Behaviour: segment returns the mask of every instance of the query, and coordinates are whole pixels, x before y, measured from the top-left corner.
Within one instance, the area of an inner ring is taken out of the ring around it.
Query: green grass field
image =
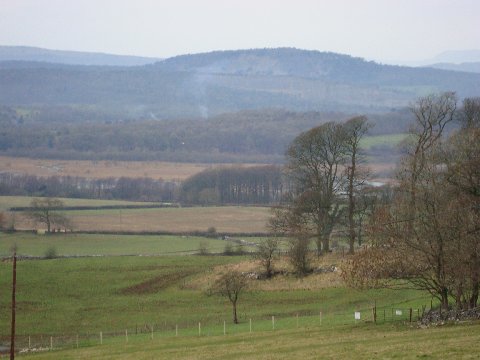
[[[0,233],[0,257],[10,256],[12,247],[16,244],[18,255],[44,256],[48,250],[55,249],[57,256],[92,255],[148,255],[187,254],[198,253],[200,245],[206,246],[207,250],[213,253],[223,252],[226,242],[222,240],[191,236],[167,236],[145,235],[115,235],[62,233],[51,235],[39,235],[25,232],[5,233]]]
[[[292,330],[268,331],[221,336],[183,337],[158,338],[150,339],[147,334],[139,338],[131,337],[127,344],[124,338],[118,338],[114,341],[92,347],[48,352],[26,356],[24,358],[41,359],[217,359],[373,359],[471,359],[478,358],[478,344],[480,340],[480,324],[458,325],[426,329],[409,328],[404,326],[381,326],[370,324],[361,326],[351,326],[300,328]]]
[[[111,200],[82,199],[64,198],[58,198],[65,203],[65,206],[86,206],[125,205],[141,205],[152,204],[152,203]],[[33,198],[24,196],[0,196],[0,211],[5,211],[12,207],[29,207]]]
[[[64,349],[24,357],[59,359],[103,358],[107,359],[196,358],[224,358],[227,354],[235,358],[349,358],[396,357],[421,356],[438,357],[444,353],[452,356],[473,354],[473,344],[479,340],[480,325],[468,325],[421,330],[409,324],[408,309],[413,308],[413,321],[417,316],[416,310],[430,304],[430,297],[424,293],[412,290],[352,290],[338,283],[321,286],[323,274],[300,279],[290,276],[264,280],[250,280],[250,290],[241,296],[238,306],[240,325],[233,325],[231,321],[231,305],[225,298],[209,294],[207,290],[214,278],[226,266],[236,266],[250,261],[248,257],[204,256],[137,256],[19,261],[17,273],[17,348],[27,348],[29,335],[33,346],[49,347],[50,336],[55,349]],[[8,343],[10,292],[0,292],[0,343]],[[8,289],[11,281],[11,261],[2,261],[0,265],[0,289]],[[377,325],[373,324],[371,308],[376,302],[378,310]],[[362,312],[362,319],[356,323],[353,315],[356,310]],[[104,334],[104,344],[99,346],[99,332]],[[402,316],[395,316],[393,309],[402,309]],[[114,238],[106,240],[111,248],[116,243]],[[79,349],[75,348],[75,335],[79,335]],[[226,321],[227,336],[223,336],[223,322]],[[202,336],[198,338],[198,323],[201,323]],[[254,335],[250,335],[249,324],[251,318]],[[40,236],[25,241],[44,241]],[[154,340],[150,340],[152,325],[155,331]],[[272,329],[272,316],[275,316],[275,330]],[[125,329],[130,335],[126,345]],[[175,336],[176,325],[179,336]]]
[[[394,147],[400,144],[409,135],[401,133],[399,134],[377,135],[364,137],[361,141],[361,146],[365,149],[369,149],[374,146],[385,145],[390,147]]]
[[[100,331],[117,331],[140,324],[177,324],[183,327],[193,326],[200,321],[211,324],[230,319],[231,308],[226,300],[217,296],[209,296],[206,291],[209,286],[208,276],[216,266],[246,260],[242,257],[208,256],[164,256],[160,257],[117,257],[43,260],[39,261],[22,261],[18,263],[18,312],[17,323],[18,333],[26,335],[93,333]],[[326,320],[334,313],[336,321],[343,321],[343,317],[353,319],[353,310],[369,311],[375,300],[379,308],[394,306],[405,308],[412,307],[416,309],[428,303],[430,298],[417,291],[401,291],[381,290],[357,291],[340,286],[328,288],[287,289],[264,291],[255,289],[246,293],[239,305],[240,320],[244,322],[251,317],[258,320],[268,319],[273,315],[283,318],[292,318],[296,314],[311,315],[323,311]],[[0,332],[5,336],[8,332],[8,306],[10,299],[9,292],[1,292],[0,299],[2,311],[0,318],[2,326]],[[11,277],[11,264],[3,261],[0,265],[0,288],[8,289]]]

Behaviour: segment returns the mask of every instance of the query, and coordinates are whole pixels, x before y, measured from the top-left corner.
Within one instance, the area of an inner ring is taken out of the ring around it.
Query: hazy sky
[[[480,49],[480,0],[254,0],[31,0],[0,0],[0,45],[24,45],[54,49],[88,51],[161,57],[226,49],[277,47],[284,46],[337,52],[382,61],[391,59],[400,60],[418,60],[430,58],[446,50]]]

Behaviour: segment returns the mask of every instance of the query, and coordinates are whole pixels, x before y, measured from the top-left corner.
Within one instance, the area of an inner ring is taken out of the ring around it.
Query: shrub
[[[57,257],[57,253],[56,248],[52,246],[47,249],[44,255],[45,258],[48,259],[53,259]]]

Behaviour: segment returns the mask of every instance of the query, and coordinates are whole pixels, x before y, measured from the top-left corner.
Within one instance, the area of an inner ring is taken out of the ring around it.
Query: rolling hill
[[[417,68],[383,65],[340,54],[284,48],[212,52],[201,54],[178,56],[148,65],[124,67],[72,65],[18,61],[0,62],[0,104],[19,107],[46,106],[74,107],[77,111],[87,107],[94,107],[105,112],[115,112],[125,118],[166,118],[203,117],[247,109],[280,108],[297,111],[311,111],[376,112],[405,106],[420,95],[442,91],[456,91],[460,97],[480,95],[480,74],[472,74],[428,68]]]
[[[59,64],[82,65],[111,66],[138,66],[153,63],[161,59],[153,58],[134,56],[116,55],[109,54],[89,52],[69,51],[53,50],[34,47],[20,46],[0,46],[0,62],[7,61],[45,62]]]

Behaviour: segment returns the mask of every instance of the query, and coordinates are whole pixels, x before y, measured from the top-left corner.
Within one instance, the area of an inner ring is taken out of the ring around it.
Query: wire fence
[[[138,324],[113,331],[101,331],[66,335],[52,334],[33,335],[21,334],[17,335],[15,339],[16,350],[22,353],[53,350],[81,348],[106,344],[135,343],[160,339],[166,340],[174,338],[183,337],[224,336],[239,334],[252,334],[260,332],[291,330],[295,329],[306,330],[323,328],[330,329],[341,326],[354,326],[369,323],[373,324],[392,323],[410,323],[418,321],[427,311],[427,305],[420,308],[390,307],[375,307],[355,311],[339,312],[327,312],[319,310],[316,314],[312,312],[294,312],[287,315],[271,315],[267,317],[255,318],[244,315],[240,317],[240,322],[234,325],[231,319],[216,322],[202,322],[186,324],[160,323]],[[10,342],[9,336],[0,336],[0,341],[5,344]]]

